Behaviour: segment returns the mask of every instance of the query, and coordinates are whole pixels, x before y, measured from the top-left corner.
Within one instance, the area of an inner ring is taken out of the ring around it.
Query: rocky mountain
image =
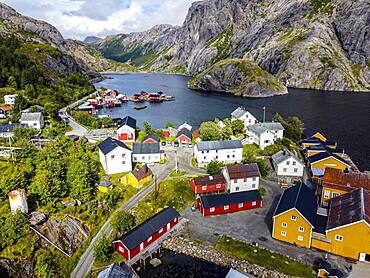
[[[193,3],[182,26],[176,27],[165,25],[156,26],[146,32],[116,35],[108,37],[91,44],[106,57],[131,64],[145,70],[185,73],[194,76],[189,86],[196,89],[228,91],[244,96],[247,83],[240,87],[241,72],[235,73],[236,67],[228,64],[227,59],[238,59],[253,63],[262,70],[272,75],[283,84],[291,87],[330,90],[361,91],[370,91],[370,2],[366,0],[349,1],[343,0],[206,0]],[[255,84],[255,79],[244,78],[242,82]],[[243,90],[236,90],[235,85]]]
[[[101,38],[94,36],[87,36],[84,40],[83,42],[88,44],[91,43],[95,42],[101,39]]]

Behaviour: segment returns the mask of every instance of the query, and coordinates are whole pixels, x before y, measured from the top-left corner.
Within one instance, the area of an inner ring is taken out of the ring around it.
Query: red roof
[[[200,137],[200,131],[198,130],[194,130],[192,134],[193,138],[195,138],[195,139]]]
[[[195,178],[193,179],[195,186],[206,186],[214,184],[222,184],[226,183],[226,181],[223,175],[224,174],[217,174],[217,175],[201,177]]]
[[[10,111],[14,109],[14,107],[12,106],[1,106],[0,109],[4,110],[5,111]]]
[[[341,186],[345,186],[355,188],[365,188],[366,190],[370,190],[370,175],[369,173],[359,172],[350,172],[342,170],[331,168],[326,168],[325,171],[323,179],[323,184],[326,185]]]
[[[227,170],[231,179],[240,179],[254,177],[260,177],[260,174],[258,166],[256,163],[251,163],[253,164],[249,164],[237,165],[227,166]]]

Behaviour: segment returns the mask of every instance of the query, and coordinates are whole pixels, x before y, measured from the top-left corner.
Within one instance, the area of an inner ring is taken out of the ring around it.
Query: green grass
[[[259,189],[259,193],[260,193],[262,197],[266,196],[267,192],[265,188],[264,187],[260,187]]]
[[[187,174],[187,171],[177,171],[179,172],[174,171],[172,172],[171,172],[169,176],[172,177],[179,177],[183,176]]]
[[[313,266],[302,263],[291,259],[285,256],[260,248],[251,245],[225,236],[221,236],[218,240],[216,244],[216,249],[222,253],[239,259],[248,261],[249,263],[256,264],[271,270],[277,271],[284,274],[289,275],[301,277],[316,277],[312,274],[313,270]]]

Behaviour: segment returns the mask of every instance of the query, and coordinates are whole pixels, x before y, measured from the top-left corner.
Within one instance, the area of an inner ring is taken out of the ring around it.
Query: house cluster
[[[190,186],[196,195],[197,207],[204,216],[223,214],[262,207],[262,198],[259,191],[259,186],[260,172],[257,164],[253,163],[254,164],[238,164],[226,166],[221,174],[207,176],[194,178],[190,180]]]
[[[304,184],[296,185],[285,190],[282,195],[273,216],[273,229],[272,236],[277,239],[308,248],[314,248],[355,260],[370,262],[370,174],[332,168],[327,168],[315,193]]]

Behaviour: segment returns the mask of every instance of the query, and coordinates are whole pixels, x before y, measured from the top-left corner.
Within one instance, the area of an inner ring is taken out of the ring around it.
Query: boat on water
[[[148,107],[146,105],[142,105],[140,106],[135,106],[134,109],[139,110],[145,109]]]
[[[150,94],[149,98],[149,102],[154,103],[159,103],[163,101],[163,99],[159,96],[161,95],[155,94]]]

